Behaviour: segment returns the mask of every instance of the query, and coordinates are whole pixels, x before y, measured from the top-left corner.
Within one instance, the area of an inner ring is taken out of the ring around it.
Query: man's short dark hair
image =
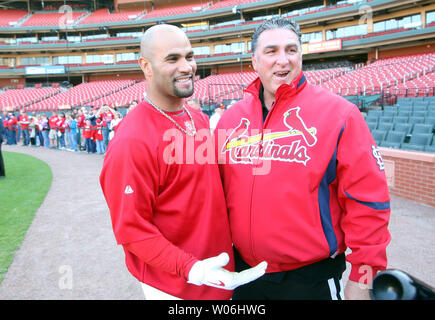
[[[298,24],[292,20],[286,18],[280,17],[275,17],[265,21],[256,28],[252,37],[251,46],[253,54],[255,55],[258,43],[258,39],[260,35],[263,31],[274,29],[287,29],[295,32],[298,37],[299,43],[301,45],[301,32]]]

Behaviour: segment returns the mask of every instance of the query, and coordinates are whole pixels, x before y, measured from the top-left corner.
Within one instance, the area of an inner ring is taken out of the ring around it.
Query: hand
[[[344,292],[345,300],[370,300],[369,287],[368,285],[358,283],[358,282],[353,281],[349,280],[345,288]]]
[[[188,277],[188,282],[199,286],[204,284],[213,287],[229,290],[233,290],[239,286],[250,282],[260,277],[264,274],[267,267],[267,262],[264,261],[260,263],[255,267],[243,271],[239,273],[235,272],[230,272],[222,267],[229,263],[229,258],[228,254],[224,252],[217,256],[202,260],[195,263],[190,270]]]

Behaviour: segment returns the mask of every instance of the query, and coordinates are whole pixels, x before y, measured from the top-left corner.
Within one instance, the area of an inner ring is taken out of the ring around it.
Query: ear
[[[255,71],[257,71],[257,67],[255,66],[257,66],[257,62],[254,54],[252,54],[251,58],[252,66]]]
[[[141,69],[144,74],[146,80],[152,77],[153,73],[151,64],[150,60],[147,59],[143,57],[140,57],[138,61]]]

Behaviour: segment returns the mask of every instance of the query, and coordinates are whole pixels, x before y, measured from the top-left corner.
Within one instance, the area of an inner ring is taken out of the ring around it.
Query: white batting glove
[[[224,252],[217,256],[202,260],[195,263],[190,270],[188,277],[188,283],[194,284],[199,286],[204,284],[213,287],[229,290],[233,290],[239,286],[250,282],[260,277],[265,273],[267,266],[267,262],[263,261],[254,267],[243,271],[239,273],[235,272],[231,272],[223,268],[229,262],[229,258],[228,254]]]

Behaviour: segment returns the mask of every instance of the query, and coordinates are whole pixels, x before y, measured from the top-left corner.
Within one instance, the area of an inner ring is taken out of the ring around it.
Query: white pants
[[[144,283],[141,283],[142,288],[145,296],[145,300],[183,300],[179,298],[166,293]]]

